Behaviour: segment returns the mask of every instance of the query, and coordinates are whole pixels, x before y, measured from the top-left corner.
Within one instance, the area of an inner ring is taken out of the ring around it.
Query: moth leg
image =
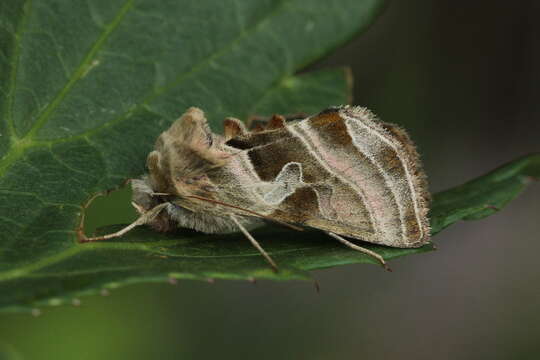
[[[276,264],[273,260],[269,255],[253,237],[238,220],[234,215],[230,215],[230,217],[233,221],[238,226],[241,231],[252,244],[262,255],[265,258],[272,268],[274,272],[277,272],[278,268]]]
[[[146,211],[143,207],[132,201],[131,204],[139,214],[140,215],[144,214]]]
[[[87,238],[81,229],[78,235],[79,241],[80,243],[88,242],[105,240],[113,238],[120,237],[134,228],[138,226],[146,224],[152,221],[159,213],[163,209],[169,204],[167,203],[161,203],[153,208],[141,214],[141,216],[132,223],[117,232],[100,236]]]
[[[328,235],[336,239],[345,245],[350,248],[361,252],[373,257],[381,263],[384,268],[388,271],[392,271],[388,265],[386,263],[382,256],[370,250],[357,245],[332,232],[326,232]]]

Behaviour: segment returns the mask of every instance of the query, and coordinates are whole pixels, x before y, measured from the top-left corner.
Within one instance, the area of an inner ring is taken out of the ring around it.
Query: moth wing
[[[256,203],[255,196],[248,196],[236,200],[269,216],[284,222],[295,223],[330,231],[340,234],[377,243],[377,238],[373,231],[364,206],[356,199],[353,191],[341,183],[336,177],[308,152],[302,138],[295,133],[293,127],[305,120],[288,123],[284,126],[260,132],[251,132],[228,140],[226,145],[242,151],[232,159],[229,165],[231,176],[220,176],[224,184],[235,184],[228,187],[237,193],[235,197],[255,191],[263,202]],[[239,174],[245,178],[241,181],[233,178],[232,173]],[[237,190],[244,187],[241,191]]]
[[[368,110],[361,108],[341,107],[329,109],[307,119],[288,123],[281,128],[252,133],[231,140],[226,144],[241,150],[243,166],[252,170],[254,176],[267,183],[280,183],[284,179],[296,179],[282,184],[279,191],[273,191],[267,200],[274,201],[273,210],[268,215],[283,221],[294,222],[374,243],[398,247],[414,247],[425,243],[429,237],[425,204],[421,202],[421,196],[417,181],[421,176],[418,169],[411,166],[411,162],[417,163],[417,159],[404,149],[404,136],[390,124],[385,128]]]

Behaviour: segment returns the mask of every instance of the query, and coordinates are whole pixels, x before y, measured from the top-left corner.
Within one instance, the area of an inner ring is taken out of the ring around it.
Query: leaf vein
[[[51,146],[48,149],[51,155],[59,164],[72,171],[95,179],[99,178],[90,172],[86,172],[75,168],[68,164],[63,160],[56,154],[54,152]]]
[[[34,193],[19,191],[8,190],[4,189],[0,189],[0,194],[14,195],[19,196],[29,196],[34,198],[39,201],[44,205],[46,206],[63,207],[74,207],[78,209],[82,209],[82,206],[78,204],[62,203],[57,203],[48,201],[43,199],[36,194]]]
[[[16,221],[10,218],[4,216],[0,216],[0,220],[2,220],[10,223],[20,228],[23,228],[23,225]]]
[[[14,35],[13,36],[13,42],[14,52],[12,60],[10,63],[11,70],[6,99],[4,115],[8,126],[7,127],[12,143],[18,140],[18,135],[15,129],[13,117],[13,102],[14,102],[18,68],[20,61],[21,46],[20,42],[23,34],[26,29],[27,21],[32,9],[32,0],[27,0],[27,3],[23,5],[23,15]]]
[[[75,83],[85,75],[89,66],[91,66],[94,57],[109,37],[117,28],[133,5],[134,0],[127,0],[110,23],[106,26],[104,30],[98,38],[75,71],[73,73],[69,80],[49,105],[45,109],[41,116],[36,121],[26,136],[31,139],[47,122],[54,111],[63,100]]]
[[[45,125],[54,111],[63,100],[75,83],[85,75],[89,66],[92,64],[92,59],[112,33],[118,26],[133,4],[134,0],[127,0],[111,22],[105,29],[96,41],[66,84],[49,105],[47,106],[28,132],[24,137],[16,141],[12,141],[11,146],[9,150],[0,162],[0,178],[7,170],[19,157],[23,156],[24,152],[29,148],[38,146],[42,144],[49,144],[52,142],[34,142],[33,138],[37,132]],[[15,82],[16,78],[11,80]]]

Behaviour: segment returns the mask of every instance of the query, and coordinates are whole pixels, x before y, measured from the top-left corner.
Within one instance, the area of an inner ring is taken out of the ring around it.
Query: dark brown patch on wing
[[[318,131],[321,138],[330,143],[338,145],[347,145],[352,143],[352,139],[348,132],[345,122],[336,109],[332,111],[328,110],[308,119],[311,126]]]
[[[318,127],[326,125],[335,121],[341,118],[336,108],[336,110],[329,109],[309,118],[308,120],[311,125],[315,127]]]
[[[379,164],[388,172],[392,173],[395,176],[404,177],[405,175],[404,168],[398,155],[390,146],[384,146],[386,147],[381,147],[379,151],[374,155]]]
[[[283,143],[276,143],[262,147],[256,148],[248,151],[248,155],[256,172],[263,181],[273,181],[277,176],[285,165],[290,162],[295,160],[295,153],[290,149],[291,142],[296,142],[296,139],[291,139],[287,144]]]
[[[273,212],[270,216],[287,222],[302,223],[308,220],[316,218],[322,218],[319,208],[317,194],[311,187],[303,187],[297,189],[294,193],[287,197],[280,205],[277,210]]]
[[[326,179],[333,176],[306,150],[302,140],[294,136],[283,138],[283,141],[271,143],[265,146],[258,147],[248,150],[248,155],[255,170],[262,180],[267,181],[273,181],[285,165],[291,162],[296,162],[300,163],[302,167],[303,181],[307,183],[317,183],[328,180]]]
[[[226,118],[223,123],[224,129],[224,135],[226,139],[228,139],[239,136],[244,135],[245,131],[245,127],[243,125],[238,119],[232,118]]]
[[[282,128],[285,126],[286,119],[283,116],[279,115],[273,115],[271,119],[269,121],[266,127],[266,129],[270,130]]]

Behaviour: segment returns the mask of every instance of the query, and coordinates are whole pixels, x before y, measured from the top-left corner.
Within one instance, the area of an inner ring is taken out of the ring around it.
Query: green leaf
[[[540,153],[523,157],[507,164],[481,177],[447,191],[435,194],[431,214],[432,235],[436,234],[443,229],[459,220],[478,220],[493,214],[501,209],[521,192],[530,181],[540,179]]]
[[[9,0],[0,2],[0,307],[7,311],[68,302],[75,297],[134,282],[161,281],[171,278],[205,279],[210,278],[242,279],[259,278],[282,280],[309,278],[309,270],[356,262],[374,262],[371,258],[347,249],[316,232],[291,233],[278,227],[263,228],[253,233],[283,268],[279,273],[272,273],[262,258],[240,235],[210,236],[185,230],[174,234],[160,234],[141,228],[118,241],[78,245],[75,235],[84,201],[93,194],[116,186],[125,179],[143,174],[145,158],[158,134],[191,105],[205,109],[216,131],[225,115],[245,118],[253,114],[315,112],[328,106],[347,102],[350,94],[348,73],[343,70],[326,70],[297,76],[293,73],[366,28],[381,8],[381,0],[344,0],[329,2],[321,0],[259,1],[242,0],[213,2],[171,1],[157,3],[149,0],[115,1],[84,1],[53,0],[40,2]],[[489,215],[494,210],[485,205],[501,207],[521,190],[528,176],[539,176],[539,156],[531,156],[454,190],[434,196],[433,225],[435,232],[458,220]],[[431,249],[429,245],[419,249],[395,249],[372,246],[387,259]]]

